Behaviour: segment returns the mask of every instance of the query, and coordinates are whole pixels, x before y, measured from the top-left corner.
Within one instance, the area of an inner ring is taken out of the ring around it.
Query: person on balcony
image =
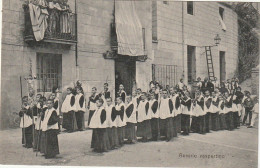
[[[69,5],[67,4],[68,0],[62,0],[60,4],[61,9],[60,18],[60,33],[62,33],[66,34],[71,33],[71,24],[70,26],[71,21],[70,23],[71,17],[71,10]]]
[[[59,12],[57,12],[61,10],[61,8],[57,0],[52,0],[54,1],[49,1],[48,5],[49,7],[49,16],[50,14],[48,29],[49,33],[52,35],[56,34],[59,29],[58,27],[59,25]]]

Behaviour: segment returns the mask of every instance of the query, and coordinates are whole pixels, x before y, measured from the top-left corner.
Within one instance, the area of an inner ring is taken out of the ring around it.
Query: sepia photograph
[[[0,0],[2,8],[1,33],[1,79],[0,140],[0,165],[57,166],[148,167],[194,167],[227,168],[258,168],[259,90],[260,2],[240,1],[208,1],[144,0]]]

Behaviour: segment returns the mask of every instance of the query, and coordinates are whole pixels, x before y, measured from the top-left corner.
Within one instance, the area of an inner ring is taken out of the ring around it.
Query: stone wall
[[[153,43],[155,54],[154,63],[173,65],[178,65],[178,79],[184,75],[184,78],[187,83],[187,45],[196,46],[196,77],[203,77],[207,76],[207,66],[204,46],[215,45],[214,38],[218,33],[221,38],[220,46],[212,48],[213,62],[214,66],[215,76],[219,79],[220,72],[219,67],[219,51],[226,51],[226,79],[234,76],[237,67],[238,59],[238,35],[237,14],[231,9],[217,2],[194,2],[194,15],[187,14],[187,2],[169,2],[165,4],[161,1],[157,1],[153,3],[153,37],[157,37],[157,43]],[[224,8],[224,21],[228,30],[223,31],[219,22],[219,7]]]
[[[89,0],[78,0],[75,7],[75,0],[69,0],[69,5],[74,13],[77,7],[78,39],[78,66],[76,66],[76,61],[75,44],[69,48],[52,44],[48,44],[36,47],[29,46],[24,41],[23,35],[24,27],[24,12],[22,6],[25,0],[3,0],[3,7],[2,52],[2,77],[1,81],[2,86],[1,91],[1,129],[14,126],[9,115],[12,112],[18,112],[21,106],[20,90],[20,86],[19,82],[20,76],[24,77],[29,75],[29,59],[32,59],[33,73],[36,73],[36,56],[37,52],[58,54],[62,54],[62,91],[65,91],[68,86],[73,86],[73,82],[79,79],[83,82],[86,101],[88,101],[92,86],[96,86],[99,93],[103,88],[103,83],[108,81],[110,90],[114,96],[115,78],[115,61],[111,59],[104,59],[103,54],[110,49],[110,29],[113,18],[114,6],[114,1],[101,0],[97,1]],[[151,33],[151,1],[135,1],[137,13],[140,18],[143,27],[146,31],[146,52],[150,58],[152,52]],[[148,83],[151,79],[151,65],[148,60],[147,62],[137,62],[136,67],[136,73],[141,74],[136,76],[138,86],[147,89]],[[27,94],[26,84],[23,79],[23,97]]]
[[[21,104],[21,97],[20,80],[20,76],[22,76],[22,84],[23,96],[28,94],[24,77],[27,77],[29,74],[29,59],[33,60],[32,61],[32,70],[35,75],[36,71],[36,55],[38,52],[45,53],[62,54],[62,85],[65,86],[70,85],[73,80],[74,82],[76,78],[75,55],[75,46],[70,47],[70,48],[52,44],[47,44],[43,46],[30,46],[24,42],[23,34],[24,30],[24,12],[22,6],[25,0],[4,0],[3,3],[2,37],[1,64],[2,71],[1,86],[1,98],[0,129],[11,127],[15,124],[11,121],[14,120],[9,116],[13,117],[11,114],[20,110]],[[74,8],[72,2],[72,9]]]
[[[77,0],[78,26],[78,47],[79,79],[86,83],[87,83],[86,97],[90,97],[91,88],[95,85],[100,92],[103,88],[103,83],[107,81],[109,84],[110,91],[112,91],[113,96],[115,92],[114,88],[115,86],[115,61],[111,59],[104,59],[102,54],[109,50],[110,50],[110,38],[111,24],[113,20],[114,5],[114,1],[101,0],[97,1],[85,0]],[[152,47],[151,38],[151,2],[147,1],[137,1],[135,2],[137,14],[139,17],[142,25],[145,29],[146,39],[146,52],[150,58]],[[150,75],[147,75],[147,73],[151,73],[150,66],[146,66],[146,64],[150,65],[149,61],[144,63],[142,62],[137,62],[136,67],[136,74],[142,74],[140,75],[136,75],[137,85],[145,89],[149,86],[147,81],[151,80]],[[140,82],[145,81],[145,84]]]

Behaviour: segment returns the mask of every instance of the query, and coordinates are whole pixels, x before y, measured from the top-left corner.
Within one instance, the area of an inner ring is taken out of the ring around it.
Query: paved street
[[[40,153],[37,158],[32,151],[32,149],[24,149],[21,144],[21,129],[14,129],[2,131],[0,133],[1,138],[0,143],[0,150],[5,152],[0,152],[0,164],[10,164],[39,165],[56,165],[63,166],[67,165],[76,166],[158,166],[201,167],[226,167],[230,168],[237,167],[246,168],[253,167],[257,167],[257,141],[258,129],[255,128],[249,129],[245,127],[241,127],[240,129],[233,131],[222,131],[214,132],[204,135],[194,134],[190,134],[190,136],[180,136],[171,142],[167,142],[161,141],[157,142],[139,143],[131,145],[124,145],[122,148],[102,154],[98,154],[91,152],[90,146],[91,138],[91,130],[80,132],[70,133],[61,133],[59,136],[60,155],[55,159],[44,159]],[[216,155],[209,158],[205,155]]]

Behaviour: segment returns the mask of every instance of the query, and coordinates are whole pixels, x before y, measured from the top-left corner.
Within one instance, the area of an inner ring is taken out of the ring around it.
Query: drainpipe
[[[78,18],[77,13],[77,4],[76,0],[75,1],[75,14],[76,18],[75,19],[75,23],[76,37],[77,43],[76,41],[75,50],[75,57],[76,71],[76,80],[79,80],[79,73],[78,58],[78,35],[77,26],[78,28],[77,21]]]
[[[184,51],[185,47],[184,40],[184,2],[182,2],[182,48],[183,62],[183,71],[182,78],[186,77],[185,76],[184,72],[185,74],[185,68],[184,70],[185,66],[184,68],[185,62],[184,64],[185,58],[184,60],[185,55],[184,57],[185,52]]]

